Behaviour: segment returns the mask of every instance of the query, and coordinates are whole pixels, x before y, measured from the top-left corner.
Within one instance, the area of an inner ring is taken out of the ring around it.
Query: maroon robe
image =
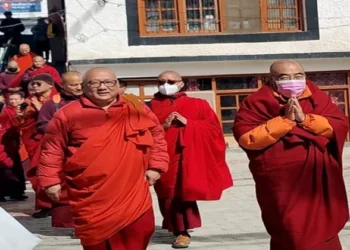
[[[178,121],[173,121],[172,125],[166,130],[165,138],[167,142],[170,161],[168,172],[163,174],[161,178],[155,186],[159,201],[160,208],[164,218],[163,227],[168,230],[177,233],[185,231],[189,229],[201,226],[201,222],[199,212],[196,201],[201,200],[220,200],[223,191],[233,185],[232,179],[227,165],[225,161],[225,156],[226,146],[222,131],[221,126],[215,113],[206,101],[200,99],[187,97],[185,93],[180,93],[173,97],[164,96],[158,93],[151,102],[151,106],[152,110],[158,118],[161,124],[164,124],[166,119],[171,113],[176,111],[187,119],[187,125],[185,126]]]
[[[349,130],[347,118],[325,93],[320,90],[315,84],[308,82],[307,84],[312,94],[309,98],[298,100],[305,114],[321,115],[326,118],[334,130],[334,137],[330,140],[323,136],[314,134],[305,130],[298,126],[294,127],[289,133],[274,144],[262,150],[245,150],[250,161],[249,166],[256,184],[256,196],[262,212],[262,218],[268,233],[271,235],[271,250],[341,250],[338,234],[349,218],[348,203],[343,176],[342,153],[346,137]],[[241,136],[271,119],[284,114],[284,107],[274,95],[270,88],[265,85],[257,92],[244,100],[236,117],[233,130],[237,142]]]

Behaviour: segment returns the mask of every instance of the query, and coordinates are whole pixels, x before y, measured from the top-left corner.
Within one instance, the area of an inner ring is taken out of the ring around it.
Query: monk
[[[349,130],[347,118],[336,105],[332,103],[331,98],[313,83],[306,80],[306,76],[303,68],[298,62],[290,60],[280,60],[271,65],[269,83],[243,101],[235,118],[233,133],[240,146],[245,150],[250,161],[249,166],[256,184],[256,196],[262,212],[262,218],[267,231],[271,237],[270,250],[342,250],[338,234],[349,218],[348,204],[343,176],[342,153],[346,137]]]
[[[221,126],[215,113],[205,100],[187,97],[185,92],[181,91],[184,87],[184,83],[180,75],[173,71],[165,71],[158,76],[159,90],[151,101],[151,108],[166,131],[165,138],[167,142],[170,160],[169,171],[163,175],[159,182],[154,186],[158,196],[160,209],[163,217],[163,228],[174,234],[176,238],[173,243],[173,248],[187,248],[190,244],[191,238],[188,230],[201,227],[201,221],[197,200],[220,200],[223,191],[233,185],[232,179],[225,158],[226,147]]]
[[[4,201],[6,200],[4,196],[10,196],[10,199],[15,200],[26,200],[28,197],[24,195],[26,187],[25,186],[25,176],[19,152],[20,146],[20,134],[17,128],[12,126],[12,122],[16,116],[16,108],[24,102],[24,97],[23,93],[19,92],[14,93],[10,93],[8,97],[8,105],[5,107],[0,115],[0,121],[1,139],[0,144],[3,148],[4,154],[12,161],[11,169],[7,170],[0,170],[0,199]],[[1,191],[5,191],[6,195]]]
[[[82,90],[82,75],[78,72],[73,71],[71,72],[67,72],[62,75],[63,87],[61,94],[56,94],[53,98],[45,102],[39,113],[39,116],[37,122],[37,131],[43,134],[46,132],[47,126],[49,122],[53,117],[54,114],[61,108],[71,102],[80,98],[83,93]],[[53,202],[51,211],[52,221],[52,226],[54,227],[73,228],[73,222],[69,204],[67,196],[67,189],[65,188],[65,184],[62,184],[61,196],[59,201]],[[61,173],[62,179],[62,183],[65,179]]]
[[[37,56],[35,53],[31,52],[31,49],[29,45],[27,44],[21,44],[19,47],[19,54],[14,56],[13,56],[11,60],[16,61],[18,63],[20,71],[24,72],[25,71],[33,65],[33,58]]]
[[[61,88],[62,82],[60,75],[57,70],[53,67],[46,64],[46,62],[43,57],[39,56],[37,56],[33,58],[33,65],[29,68],[17,76],[10,82],[9,87],[14,88],[21,87],[22,91],[28,94],[28,85],[31,80],[31,78],[37,75],[42,74],[50,74],[54,81],[54,87],[55,87],[54,91],[58,90]]]
[[[47,196],[43,189],[38,185],[36,177],[36,169],[40,153],[40,149],[39,147],[42,136],[36,129],[36,124],[40,110],[45,102],[52,98],[56,93],[53,91],[54,81],[50,74],[40,74],[35,76],[34,76],[29,84],[35,93],[34,95],[26,99],[27,107],[19,107],[16,112],[17,119],[14,123],[20,130],[21,134],[21,138],[28,154],[30,161],[30,166],[27,172],[27,176],[33,187],[33,189],[36,193],[36,210],[41,210],[31,215],[35,218],[44,218],[50,215],[51,201]]]
[[[43,139],[41,156],[37,174],[41,185],[46,188],[47,194],[54,200],[59,200],[61,191],[61,182],[60,173],[64,171],[68,192],[68,198],[72,210],[76,235],[80,240],[85,250],[145,250],[154,230],[154,217],[149,186],[153,185],[160,178],[160,174],[167,170],[169,161],[164,138],[164,131],[154,114],[134,95],[119,95],[118,82],[116,75],[110,70],[106,68],[94,68],[86,72],[83,78],[83,89],[84,95],[80,100],[72,102],[57,111],[48,126]]]

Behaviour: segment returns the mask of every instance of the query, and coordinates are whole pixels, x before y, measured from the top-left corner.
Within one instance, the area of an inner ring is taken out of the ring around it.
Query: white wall
[[[318,5],[320,32],[321,39],[313,41],[274,42],[268,43],[243,43],[221,44],[183,45],[128,46],[126,9],[125,0],[111,0],[104,6],[98,5],[98,1],[84,0],[66,0],[69,60],[142,57],[159,57],[182,56],[213,55],[243,55],[294,53],[333,52],[346,52],[350,51],[350,5],[349,0],[318,0]]]
[[[174,70],[178,72],[183,76],[203,76],[222,75],[268,73],[269,68],[273,61],[267,60],[256,60],[252,61],[231,61],[209,62],[193,62],[163,63],[117,64],[103,65],[117,73],[118,77],[123,78],[131,78],[154,77],[158,76],[162,72],[168,70]],[[350,66],[350,58],[336,58],[332,59],[310,59],[298,60],[304,67],[307,72],[319,71],[349,70]],[[73,65],[70,69],[79,71],[83,73],[92,67],[99,65]]]

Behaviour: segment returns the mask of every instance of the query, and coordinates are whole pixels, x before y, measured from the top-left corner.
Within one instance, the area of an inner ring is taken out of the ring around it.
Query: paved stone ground
[[[235,187],[227,191],[220,202],[204,202],[200,203],[200,209],[202,213],[203,222],[204,226],[193,232],[193,242],[190,249],[240,250],[268,250],[269,238],[265,231],[260,218],[260,213],[255,198],[253,181],[247,167],[247,160],[245,154],[237,149],[228,151],[228,161],[235,180]],[[33,193],[29,190],[30,201],[24,202],[9,202],[1,205],[14,216],[26,227],[32,232],[37,234],[43,241],[35,250],[81,250],[78,240],[72,240],[69,236],[71,232],[68,230],[58,230],[50,227],[50,219],[33,219],[29,216],[33,210]],[[150,246],[148,250],[162,250],[171,249],[169,245],[173,239],[171,235],[157,227],[157,229]],[[345,165],[345,176],[348,190],[350,190],[350,147],[346,147],[344,155]],[[350,224],[348,224],[341,234],[341,239],[345,250],[350,250]],[[156,221],[157,225],[161,224],[161,217],[157,205],[155,205],[156,213]]]

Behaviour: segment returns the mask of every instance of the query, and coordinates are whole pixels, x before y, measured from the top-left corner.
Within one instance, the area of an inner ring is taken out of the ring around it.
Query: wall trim
[[[317,0],[310,0],[304,1],[305,6],[306,26],[307,30],[303,32],[272,33],[236,34],[205,35],[197,36],[186,36],[152,37],[140,37],[137,0],[127,0],[126,3],[127,25],[128,31],[128,40],[129,46],[161,45],[182,44],[203,44],[226,43],[244,43],[267,42],[295,41],[316,40],[320,40],[318,16]]]
[[[287,54],[272,54],[250,55],[226,55],[204,56],[191,56],[187,57],[183,56],[179,57],[151,57],[117,58],[96,59],[86,60],[69,60],[69,64],[74,65],[104,64],[130,64],[151,63],[155,63],[194,62],[221,61],[231,61],[254,60],[267,60],[290,59],[306,59],[329,58],[343,58],[350,57],[350,51],[348,52],[329,52],[309,53]]]

